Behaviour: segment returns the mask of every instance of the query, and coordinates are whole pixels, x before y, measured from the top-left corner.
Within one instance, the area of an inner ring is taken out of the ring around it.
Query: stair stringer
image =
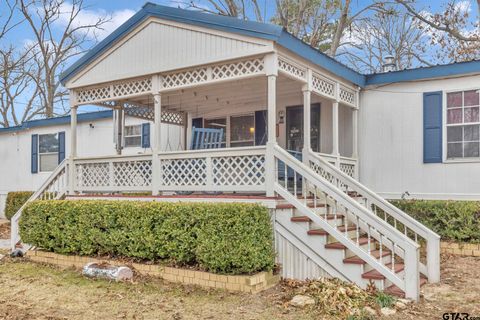
[[[338,266],[344,268],[343,263],[343,254],[339,252],[327,254],[327,251],[324,247],[325,243],[307,235],[304,228],[290,220],[291,215],[283,213],[277,213],[275,216],[275,232],[287,240],[288,242],[299,250],[309,259],[331,277],[335,277],[345,281],[355,282],[355,279],[351,279],[345,274],[339,270]],[[282,265],[282,276],[285,278],[293,278],[303,280],[305,280],[295,276],[296,270],[290,270],[291,266],[289,263]],[[277,247],[277,251],[279,255],[285,254],[283,252],[279,252]]]

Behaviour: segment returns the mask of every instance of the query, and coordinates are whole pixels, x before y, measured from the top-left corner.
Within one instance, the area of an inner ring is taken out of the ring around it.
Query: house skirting
[[[252,275],[222,275],[206,272],[155,265],[136,263],[125,264],[124,262],[108,259],[99,259],[83,256],[63,255],[39,250],[27,251],[27,257],[34,262],[45,263],[65,268],[72,267],[80,269],[84,267],[87,263],[94,262],[99,263],[106,262],[112,265],[126,265],[132,268],[139,274],[161,278],[168,281],[177,283],[198,285],[202,287],[224,289],[228,291],[237,292],[257,293],[276,285],[280,279],[280,275],[273,275],[272,272],[262,272]]]

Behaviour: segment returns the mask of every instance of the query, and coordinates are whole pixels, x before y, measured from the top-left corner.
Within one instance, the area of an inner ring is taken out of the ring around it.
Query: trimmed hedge
[[[465,242],[480,243],[480,202],[470,201],[412,200],[396,200],[390,202],[439,234],[445,240],[451,240]]]
[[[16,213],[25,202],[32,196],[33,192],[31,191],[18,191],[14,192],[9,192],[7,195],[5,207],[4,212],[7,219],[10,220]]]
[[[231,274],[241,274],[273,269],[274,263],[273,234],[268,209],[259,205],[247,204],[178,203],[126,201],[52,201],[36,201],[26,206],[20,221],[20,235],[25,242],[60,254],[95,255],[107,255],[145,260],[164,260],[177,265],[196,265],[208,271]]]

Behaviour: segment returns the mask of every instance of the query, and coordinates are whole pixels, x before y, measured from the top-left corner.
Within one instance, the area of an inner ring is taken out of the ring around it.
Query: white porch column
[[[266,195],[270,197],[274,197],[274,186],[276,173],[275,170],[275,159],[273,154],[273,150],[277,143],[276,138],[276,83],[278,72],[278,56],[275,54],[270,54],[265,57],[265,67],[267,79],[267,128],[268,132],[267,137],[265,171]]]
[[[186,127],[185,136],[185,145],[184,149],[186,150],[190,149],[191,144],[192,132],[192,113],[190,112],[188,112],[186,118],[187,123],[185,127]]]
[[[336,98],[332,105],[332,155],[336,157],[336,165],[338,168],[339,164],[339,154],[340,156],[339,149],[339,95],[340,87],[339,83],[336,83],[336,92],[335,94]]]
[[[71,112],[70,135],[70,152],[68,161],[69,171],[68,188],[68,192],[70,195],[74,195],[75,183],[75,172],[74,159],[77,155],[77,110],[78,106],[75,103],[75,95],[73,91],[70,91],[70,106]]]
[[[122,154],[123,144],[123,125],[124,121],[123,106],[116,106],[114,111],[115,123],[115,144],[116,152],[119,156],[120,155]]]
[[[307,69],[307,83],[302,87],[303,97],[303,147],[302,153],[303,157],[303,162],[308,165],[308,156],[311,149],[311,91],[312,77],[312,73],[311,69]]]
[[[154,104],[154,134],[153,139],[152,158],[152,195],[157,195],[160,193],[161,179],[161,165],[160,161],[159,156],[161,149],[161,94],[157,92],[153,94]]]

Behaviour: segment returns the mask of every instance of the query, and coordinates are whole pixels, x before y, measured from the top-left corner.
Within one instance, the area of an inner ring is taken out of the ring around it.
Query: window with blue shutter
[[[58,135],[58,146],[59,144],[58,150],[59,148],[58,157],[58,163],[60,164],[65,158],[65,132],[59,132]]]
[[[267,141],[267,110],[262,110],[260,111],[256,111],[255,114],[255,145],[265,145]]]
[[[38,173],[38,136],[37,134],[33,134],[31,137],[31,173]]]
[[[150,148],[150,123],[143,123],[142,126],[142,148]]]
[[[443,156],[442,145],[443,147],[442,136],[442,116],[443,112],[442,108],[442,94],[441,90],[436,92],[428,92],[423,94],[423,144],[423,163],[441,163]]]

